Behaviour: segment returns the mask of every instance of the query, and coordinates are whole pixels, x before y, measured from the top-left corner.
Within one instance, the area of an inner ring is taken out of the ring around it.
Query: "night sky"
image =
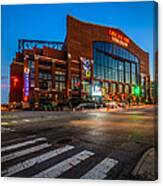
[[[151,2],[141,2],[133,3],[135,2],[119,3],[88,3],[66,4],[58,4],[36,5],[3,5],[1,10],[2,20],[2,54],[1,59],[2,63],[1,70],[2,77],[1,88],[2,88],[1,95],[1,103],[8,103],[9,87],[9,66],[12,62],[12,60],[18,48],[18,39],[25,38],[23,39],[45,40],[60,41],[64,41],[66,33],[66,18],[67,14],[71,15],[75,17],[80,20],[84,21],[113,27],[118,28],[126,34],[144,50],[150,54],[150,70],[151,78],[153,79],[153,39],[154,30],[153,26],[154,22],[154,2],[150,1]]]

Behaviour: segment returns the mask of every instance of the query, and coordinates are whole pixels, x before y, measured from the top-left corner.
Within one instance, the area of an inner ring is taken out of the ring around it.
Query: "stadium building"
[[[104,99],[113,99],[118,95],[123,100],[130,94],[134,94],[134,87],[140,87],[141,95],[145,99],[147,100],[149,96],[149,86],[150,82],[149,69],[149,54],[139,47],[135,42],[119,29],[84,22],[80,21],[73,17],[67,15],[67,33],[64,42],[46,41],[30,40],[20,39],[18,45],[18,51],[10,67],[10,103],[22,103],[27,105],[31,105],[37,109],[44,100],[48,100],[54,103],[65,101],[73,97],[88,98],[88,97],[98,101]]]

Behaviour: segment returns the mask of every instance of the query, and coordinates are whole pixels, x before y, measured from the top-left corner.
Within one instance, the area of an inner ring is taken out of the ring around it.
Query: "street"
[[[1,156],[2,168],[1,176],[26,177],[36,177],[59,178],[68,178],[99,179],[135,179],[132,175],[132,171],[143,154],[148,149],[155,146],[157,134],[157,119],[154,111],[155,107],[153,106],[147,106],[149,107],[126,110],[122,110],[118,112],[102,112],[92,111],[83,112],[79,111],[73,112],[69,111],[57,112],[34,112],[30,111],[22,112],[2,112],[1,132],[2,142]]]

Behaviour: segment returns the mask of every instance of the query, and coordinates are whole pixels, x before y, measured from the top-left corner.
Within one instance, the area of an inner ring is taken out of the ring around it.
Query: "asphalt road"
[[[28,177],[68,178],[99,179],[135,179],[131,174],[134,167],[144,152],[148,149],[156,145],[157,139],[156,140],[157,125],[155,112],[155,107],[152,106],[148,107],[140,109],[141,108],[128,111],[112,112],[39,112],[8,112],[2,113],[2,126],[1,130],[2,146],[2,173],[1,171],[2,176]]]

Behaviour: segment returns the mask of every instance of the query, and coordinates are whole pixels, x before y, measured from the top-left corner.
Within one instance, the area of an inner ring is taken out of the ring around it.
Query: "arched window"
[[[112,88],[112,93],[116,93],[116,84],[114,83],[111,84]]]
[[[125,85],[125,93],[129,94],[129,85]]]
[[[121,84],[120,83],[118,89],[119,87],[119,93],[123,93],[123,85]]]

